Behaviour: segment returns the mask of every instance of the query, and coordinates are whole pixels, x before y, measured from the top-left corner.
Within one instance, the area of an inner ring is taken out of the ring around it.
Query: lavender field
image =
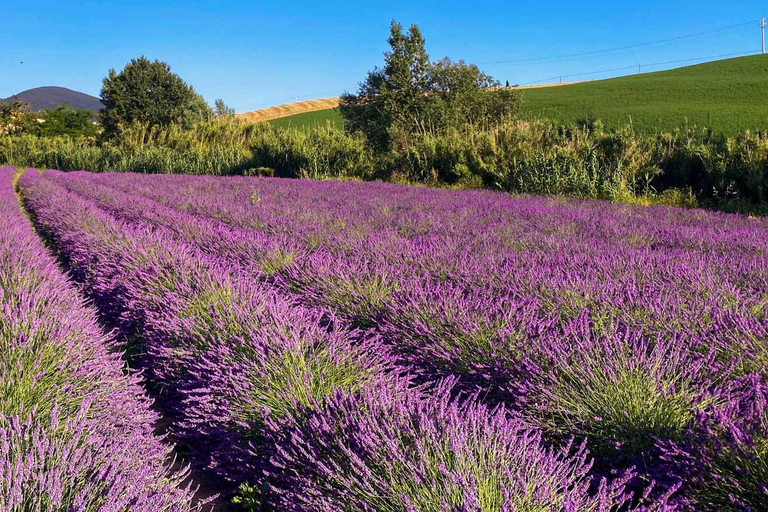
[[[0,302],[3,308],[0,366],[0,510],[208,510],[211,506],[193,498],[200,474],[207,494],[219,493],[216,509],[311,511],[484,511],[768,510],[768,220],[703,211],[369,183],[205,176],[23,172],[17,192],[32,225],[19,205],[8,168],[0,172]],[[169,432],[160,437],[152,430],[161,417]],[[173,465],[172,450],[185,462]]]

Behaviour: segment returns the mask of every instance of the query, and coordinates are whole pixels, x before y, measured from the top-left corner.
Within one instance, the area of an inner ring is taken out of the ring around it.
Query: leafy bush
[[[35,116],[40,121],[28,132],[34,135],[45,137],[51,137],[64,135],[74,137],[87,137],[95,138],[102,129],[92,121],[94,114],[88,110],[76,110],[66,106],[61,106],[54,109],[45,110]]]

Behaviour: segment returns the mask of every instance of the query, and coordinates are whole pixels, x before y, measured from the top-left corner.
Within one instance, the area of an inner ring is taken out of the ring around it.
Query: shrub
[[[265,124],[248,125],[233,120],[200,123],[189,129],[174,125],[162,128],[136,122],[124,128],[119,138],[100,144],[88,138],[15,136],[0,137],[0,162],[39,168],[56,168],[68,171],[86,169],[96,172],[131,172],[230,175],[269,175],[294,178],[354,178],[464,187],[478,186],[515,193],[552,194],[650,204],[672,204],[685,207],[700,206],[731,211],[764,213],[768,200],[768,137],[750,134],[728,139],[682,131],[645,138],[625,129],[612,133],[539,121],[528,123],[510,121],[494,126],[467,125],[411,135],[406,143],[388,151],[374,150],[359,133],[350,135],[328,125],[309,130],[284,129]]]

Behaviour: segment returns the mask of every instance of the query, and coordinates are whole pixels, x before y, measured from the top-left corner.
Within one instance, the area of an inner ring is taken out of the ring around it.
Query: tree
[[[0,135],[11,135],[23,133],[30,130],[33,126],[34,120],[32,117],[30,105],[15,97],[13,102],[0,102]]]
[[[375,68],[361,85],[357,95],[344,94],[340,100],[340,111],[347,121],[350,129],[362,131],[373,145],[380,147],[388,146],[396,132],[424,131],[422,111],[424,95],[429,92],[429,58],[425,51],[424,40],[417,25],[411,25],[407,35],[403,33],[402,25],[392,20],[390,27],[390,36],[388,41],[391,51],[385,53],[385,64],[383,69]]]
[[[501,89],[498,82],[481,72],[477,66],[467,64],[462,61],[454,62],[447,58],[431,63],[425,49],[425,42],[417,25],[412,25],[406,34],[399,23],[393,21],[390,26],[389,51],[384,54],[384,68],[374,68],[360,85],[357,94],[344,94],[340,100],[340,111],[351,131],[361,131],[375,148],[382,150],[408,143],[412,135],[438,131],[471,123],[495,124],[516,112],[520,103],[517,91]]]
[[[214,114],[216,118],[232,118],[235,114],[235,110],[224,103],[223,99],[216,99],[214,106]]]
[[[168,64],[156,60],[152,62],[143,56],[137,59],[132,59],[119,74],[112,68],[103,82],[101,97],[104,106],[99,115],[106,137],[111,137],[118,133],[122,127],[135,123],[145,124],[149,127],[164,126],[176,123],[188,128],[195,123],[212,117],[212,110],[197,93],[176,74],[172,72]]]
[[[39,122],[30,131],[33,135],[48,137],[62,135],[93,137],[99,134],[99,129],[97,125],[92,122],[93,114],[90,110],[76,110],[68,106],[60,106],[56,108],[45,110],[38,115]]]
[[[496,80],[480,71],[476,65],[467,64],[462,61],[453,62],[447,57],[432,64],[430,68],[431,91],[426,103],[430,106],[429,114],[434,125],[441,128],[456,127],[472,123],[492,125],[514,115],[520,106],[518,91],[502,88]]]

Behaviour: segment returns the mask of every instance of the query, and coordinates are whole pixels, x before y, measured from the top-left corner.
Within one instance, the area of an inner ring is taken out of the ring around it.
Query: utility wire
[[[759,20],[752,20],[747,22],[731,25],[715,29],[697,33],[678,36],[654,41],[600,50],[546,57],[542,57],[526,59],[510,60],[478,62],[479,65],[496,64],[522,64],[538,62],[555,62],[562,59],[571,59],[583,57],[644,47],[672,42],[691,38],[700,37],[753,24],[759,22]]]
[[[503,61],[489,61],[476,63],[479,65],[496,64],[531,64],[535,63],[550,64],[571,60],[577,60],[583,57],[644,47],[704,36],[746,26],[760,21],[759,19],[692,34],[688,34],[659,40],[613,48],[608,49],[546,57]],[[523,86],[534,85],[564,78],[572,78],[627,70],[646,67],[688,62],[753,54],[754,51],[724,54],[707,57],[628,66],[598,71],[555,76],[535,81],[518,84]],[[314,94],[319,97],[326,97],[332,94],[340,95],[348,90],[337,93]],[[285,103],[291,102],[287,97]]]
[[[685,59],[645,64],[638,64],[630,66],[574,74],[560,75],[522,84],[518,84],[523,86],[540,84],[540,83],[563,78],[571,78],[599,74],[621,71],[632,69],[682,63],[738,56],[754,55],[760,53],[753,50],[748,51],[724,54],[698,58]]]

